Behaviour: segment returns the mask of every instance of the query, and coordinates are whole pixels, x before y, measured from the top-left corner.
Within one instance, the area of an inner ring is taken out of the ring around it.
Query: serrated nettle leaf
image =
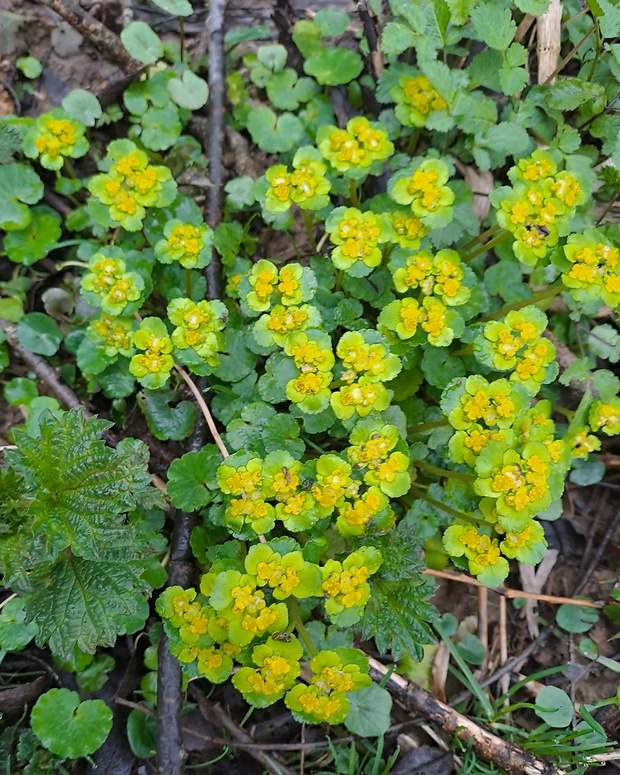
[[[603,14],[598,19],[600,31],[603,38],[616,38],[620,32],[620,9],[607,0],[598,0],[598,5]]]
[[[520,10],[524,13],[536,16],[544,14],[547,10],[551,0],[515,0],[515,4],[519,10]]]
[[[512,19],[510,9],[502,7],[495,3],[483,2],[471,11],[471,20],[475,30],[482,40],[491,48],[501,51],[505,51],[513,40],[516,30],[516,23]]]
[[[594,327],[588,334],[588,347],[598,357],[609,360],[612,363],[616,363],[620,358],[620,333],[616,328],[609,324],[605,324]]]

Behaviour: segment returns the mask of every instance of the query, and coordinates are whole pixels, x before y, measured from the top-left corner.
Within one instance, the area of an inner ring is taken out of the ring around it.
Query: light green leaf
[[[97,120],[102,116],[102,108],[98,100],[94,94],[83,89],[74,89],[65,96],[62,101],[62,106],[69,116],[87,126],[94,126]]]
[[[389,691],[374,683],[358,691],[348,693],[347,698],[350,703],[350,712],[345,721],[346,728],[352,733],[361,737],[382,737],[390,726],[391,719],[392,701]]]
[[[562,604],[558,609],[556,613],[556,622],[560,627],[568,632],[575,633],[581,633],[588,632],[597,622],[599,618],[599,613],[597,609],[590,607]]]
[[[502,7],[498,4],[486,2],[477,6],[471,13],[471,20],[475,30],[482,40],[491,48],[502,51],[506,50],[514,38],[516,30],[516,24],[512,18],[509,8]]]
[[[162,41],[146,22],[138,21],[134,21],[124,28],[120,34],[121,40],[125,48],[131,56],[144,64],[152,64],[159,60],[163,55],[164,50]]]
[[[180,78],[173,78],[167,82],[167,89],[175,103],[180,107],[192,110],[197,110],[202,107],[207,103],[209,92],[207,82],[190,70],[185,70]]]
[[[446,0],[448,8],[450,9],[451,15],[451,22],[458,26],[464,25],[467,20],[471,11],[476,4],[476,0]]]
[[[304,64],[304,70],[306,74],[312,76],[322,85],[334,86],[348,83],[358,77],[363,69],[363,62],[359,54],[348,49],[340,47],[331,47],[319,51],[307,59]]]
[[[151,0],[154,5],[173,15],[186,17],[191,15],[193,12],[193,8],[189,0]]]
[[[551,0],[515,0],[515,4],[519,10],[520,10],[524,13],[536,16],[542,15],[546,12]]]
[[[27,205],[34,204],[42,198],[44,190],[42,181],[29,164],[18,163],[0,164],[0,229],[11,231],[25,229],[31,222],[31,211]]]
[[[57,213],[45,206],[39,206],[31,209],[31,222],[24,230],[7,232],[4,242],[4,247],[11,261],[29,266],[48,255],[58,242],[62,233],[60,218]]]
[[[42,313],[34,312],[26,315],[19,321],[16,332],[20,344],[32,353],[48,356],[54,355],[58,350],[63,338],[62,333],[57,323],[50,317]]]
[[[617,395],[620,390],[620,379],[614,375],[611,371],[604,369],[600,369],[593,372],[592,377],[593,385],[599,397],[604,403],[608,403]]]
[[[303,125],[297,116],[290,113],[283,113],[278,118],[273,111],[265,106],[252,111],[248,118],[247,127],[254,142],[266,153],[283,153],[291,150],[299,145],[304,135]]]
[[[341,35],[347,30],[349,23],[349,15],[343,11],[330,8],[324,8],[317,12],[313,20],[314,24],[318,27],[321,33],[325,37],[336,37]]]
[[[31,712],[31,728],[45,748],[60,756],[74,759],[92,754],[102,746],[111,731],[113,720],[112,710],[101,700],[88,700],[81,703],[77,692],[64,689],[50,689],[38,699]]]
[[[22,72],[25,77],[29,79],[36,79],[42,74],[42,66],[39,60],[31,56],[27,56],[25,57],[19,57],[15,62],[15,67]]]
[[[399,22],[388,22],[385,26],[381,38],[381,49],[383,53],[389,56],[396,56],[415,46],[418,37],[414,31],[406,24]]]
[[[212,497],[207,485],[209,481],[209,468],[213,469],[221,463],[221,456],[214,451],[214,446],[204,448],[198,452],[191,452],[187,453],[173,462],[168,471],[168,494],[174,506],[188,512],[196,511],[208,504]]]
[[[598,19],[601,34],[603,38],[617,38],[620,32],[620,9],[616,7],[608,0],[597,0],[603,15]]]
[[[288,56],[286,48],[280,44],[273,44],[259,47],[257,54],[258,61],[268,70],[274,73],[280,72],[285,67]]]
[[[573,704],[568,694],[557,687],[551,686],[546,686],[537,693],[535,702],[536,704],[535,712],[541,719],[552,727],[557,728],[561,728],[568,727],[573,717],[574,711]]]
[[[609,324],[602,324],[593,328],[588,335],[588,347],[593,354],[601,358],[609,360],[612,363],[617,363],[620,359],[620,333],[616,328]]]

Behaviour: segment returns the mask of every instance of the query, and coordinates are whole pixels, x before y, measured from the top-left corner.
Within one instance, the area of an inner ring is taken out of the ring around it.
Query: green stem
[[[392,244],[388,244],[384,250],[383,255],[383,263],[387,263],[388,260],[391,254],[396,247],[396,243],[390,243]]]
[[[302,214],[310,246],[312,250],[316,255],[318,251],[317,244],[313,232],[314,215],[313,212],[303,209],[302,210]]]
[[[480,318],[475,322],[479,323],[497,319],[502,317],[509,312],[538,303],[549,298],[555,297],[564,287],[562,281],[559,281],[545,289],[534,293],[531,297],[508,304],[496,311]]]
[[[185,40],[184,19],[183,15],[178,17],[179,22],[180,44],[180,61],[182,65],[184,61],[185,51]]]
[[[69,266],[74,266],[87,269],[90,269],[90,265],[83,262],[78,261],[74,261],[68,260],[70,261],[62,262],[56,266],[57,271],[61,270]]]
[[[497,223],[480,234],[465,245],[460,249],[463,251],[468,251],[476,245],[490,237],[494,235],[501,227]]]
[[[294,249],[295,254],[298,261],[302,260],[301,259],[297,245],[295,240],[293,236],[287,228],[284,232],[291,243]]]
[[[186,268],[184,269],[185,289],[186,297],[191,300],[192,286],[192,280],[191,269]]]
[[[554,404],[552,408],[554,412],[558,413],[566,417],[570,422],[573,418],[575,414],[574,410],[567,409],[558,405]]]
[[[287,600],[287,604],[289,611],[289,618],[301,640],[304,644],[312,657],[316,656],[318,651],[302,621],[300,612],[297,600],[293,597],[289,597]]]
[[[431,474],[441,477],[450,478],[471,483],[475,481],[476,477],[469,474],[455,472],[432,465],[422,460],[414,460],[414,466]]]
[[[318,445],[314,442],[306,435],[302,435],[301,437],[305,444],[313,449],[322,455],[325,454],[325,450]]]
[[[436,428],[445,426],[449,424],[448,420],[445,418],[440,420],[429,422],[417,425],[407,429],[408,435],[425,432]]]
[[[468,263],[480,255],[488,251],[506,237],[508,233],[505,229],[503,229],[499,234],[467,256],[461,258],[462,263]]]
[[[588,75],[587,80],[588,82],[592,81],[599,58],[602,47],[602,43],[600,29],[598,19],[594,17],[594,29],[596,40],[595,54],[592,62],[592,66]]]
[[[465,521],[472,524],[476,525],[480,522],[474,516],[457,510],[429,496],[425,493],[419,490],[419,488],[414,484],[411,491],[416,498],[420,499],[452,516],[457,519]]]
[[[458,357],[462,357],[474,354],[473,345],[467,345],[467,346],[460,348],[450,354],[453,356]]]
[[[65,156],[65,160],[64,163],[68,173],[71,178],[75,180],[79,180],[76,174],[72,164],[69,158]]]
[[[422,127],[418,127],[413,133],[410,139],[406,149],[406,153],[409,157],[413,157],[417,149],[418,143],[422,133]]]
[[[357,187],[355,180],[351,178],[349,181],[349,196],[351,203],[354,207],[359,207],[359,199]]]

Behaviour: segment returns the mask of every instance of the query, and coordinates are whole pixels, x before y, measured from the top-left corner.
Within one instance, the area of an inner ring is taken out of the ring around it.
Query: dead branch
[[[214,230],[221,221],[224,177],[225,173],[222,155],[224,135],[225,67],[224,52],[224,14],[227,0],[211,0],[209,7],[208,27],[209,39],[208,51],[209,61],[208,83],[209,87],[209,99],[208,108],[209,130],[207,137],[207,153],[209,164],[209,176],[212,184],[207,193],[206,221]],[[211,261],[204,271],[207,282],[207,298],[212,300],[222,298],[222,270],[219,255],[215,251]]]
[[[138,71],[144,66],[128,54],[119,37],[77,4],[68,0],[35,0],[39,3],[48,7],[56,13],[85,38],[98,48],[112,61],[116,63],[125,71]]]
[[[560,771],[553,766],[537,758],[518,746],[503,740],[445,704],[437,700],[428,692],[412,683],[397,673],[392,673],[387,682],[386,687],[399,703],[407,710],[421,715],[438,725],[450,738],[455,736],[463,743],[470,742],[475,753],[482,758],[515,775],[559,775]],[[371,677],[377,681],[383,681],[389,673],[388,668],[373,658],[369,658]]]

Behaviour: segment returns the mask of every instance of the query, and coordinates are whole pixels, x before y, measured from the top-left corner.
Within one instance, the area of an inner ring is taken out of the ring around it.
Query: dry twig
[[[532,755],[518,746],[503,740],[445,704],[437,700],[428,692],[412,683],[397,673],[392,673],[387,682],[386,687],[400,704],[407,709],[423,716],[441,727],[444,732],[451,737],[456,737],[465,744],[471,742],[472,748],[477,755],[486,760],[515,775],[559,775],[559,771],[554,767]],[[384,681],[388,673],[388,668],[373,658],[369,658],[371,676],[374,680]]]
[[[125,71],[138,71],[144,66],[132,57],[131,57],[124,47],[119,37],[77,4],[68,0],[36,0],[41,4],[48,7],[55,12],[85,38],[91,42],[97,47],[112,61],[116,63]]]

